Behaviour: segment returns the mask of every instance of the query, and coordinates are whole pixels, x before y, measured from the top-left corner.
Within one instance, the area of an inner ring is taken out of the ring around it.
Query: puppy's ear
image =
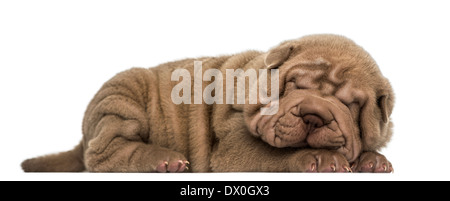
[[[294,43],[290,42],[285,42],[269,51],[265,58],[265,64],[268,69],[271,69],[279,67],[282,64],[288,59],[294,48]]]
[[[377,104],[380,110],[383,123],[387,123],[389,120],[390,112],[392,111],[388,111],[388,101],[389,95],[381,95],[381,96],[377,98]]]
[[[382,90],[380,90],[376,93],[375,97],[370,98],[365,104],[361,110],[360,119],[360,125],[363,144],[363,149],[367,151],[375,151],[383,147],[390,140],[392,133],[392,123],[389,118],[392,112],[394,103],[394,95],[391,86],[387,80]]]

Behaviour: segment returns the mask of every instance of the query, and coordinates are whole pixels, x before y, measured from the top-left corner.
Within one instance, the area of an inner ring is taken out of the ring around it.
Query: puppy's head
[[[381,73],[376,63],[367,52],[350,40],[342,36],[330,35],[313,35],[294,40],[285,42],[269,51],[265,57],[265,67],[269,69],[279,69],[279,109],[275,115],[262,115],[259,111],[268,105],[258,104],[245,106],[244,111],[245,120],[252,134],[260,138],[269,144],[276,147],[303,147],[335,149],[346,156],[350,162],[354,161],[362,151],[374,151],[382,147],[389,141],[391,134],[391,123],[389,117],[393,109],[394,95],[389,82]]]

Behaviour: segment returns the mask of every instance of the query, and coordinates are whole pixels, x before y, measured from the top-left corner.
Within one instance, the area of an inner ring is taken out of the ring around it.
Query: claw
[[[351,164],[350,168],[352,172],[354,171],[358,171],[356,170],[357,166],[357,163],[355,162]]]
[[[335,172],[336,171],[336,167],[335,164],[331,164],[331,168],[332,172]]]
[[[314,162],[311,166],[311,172],[314,172],[316,168],[316,164]]]
[[[387,172],[387,166],[388,165],[384,164],[383,165],[384,172]]]
[[[352,170],[349,168],[345,166],[344,165],[344,169],[348,172],[352,173]]]
[[[188,165],[191,163],[188,161],[184,161],[185,164]]]
[[[164,161],[164,163],[166,166],[166,168],[169,164],[168,161]]]

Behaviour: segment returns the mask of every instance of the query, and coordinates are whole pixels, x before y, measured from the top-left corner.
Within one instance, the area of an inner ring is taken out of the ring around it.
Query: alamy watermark
[[[278,69],[270,69],[270,97],[268,94],[268,69],[259,69],[259,77],[256,69],[248,69],[245,71],[241,69],[226,69],[225,92],[225,103],[224,100],[224,77],[222,72],[217,69],[208,69],[203,74],[202,61],[194,61],[194,83],[193,88],[191,81],[191,73],[186,69],[177,69],[172,72],[171,80],[180,82],[172,88],[171,95],[172,102],[176,104],[191,104],[193,95],[193,104],[203,104],[202,100],[207,104],[236,104],[245,104],[246,100],[246,76],[248,79],[248,104],[257,104],[259,99],[260,103],[269,106],[261,108],[261,115],[275,115],[278,111],[279,87],[279,73]],[[203,90],[203,81],[213,81],[209,84]],[[235,80],[237,80],[236,87],[235,93]],[[191,93],[192,88],[195,93]],[[235,99],[236,92],[236,101]]]

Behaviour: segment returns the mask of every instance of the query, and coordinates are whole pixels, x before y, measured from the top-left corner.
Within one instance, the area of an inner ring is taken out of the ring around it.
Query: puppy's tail
[[[82,142],[72,150],[55,154],[47,155],[39,157],[28,159],[21,163],[22,169],[26,172],[80,172],[85,170],[83,159],[83,151]]]

